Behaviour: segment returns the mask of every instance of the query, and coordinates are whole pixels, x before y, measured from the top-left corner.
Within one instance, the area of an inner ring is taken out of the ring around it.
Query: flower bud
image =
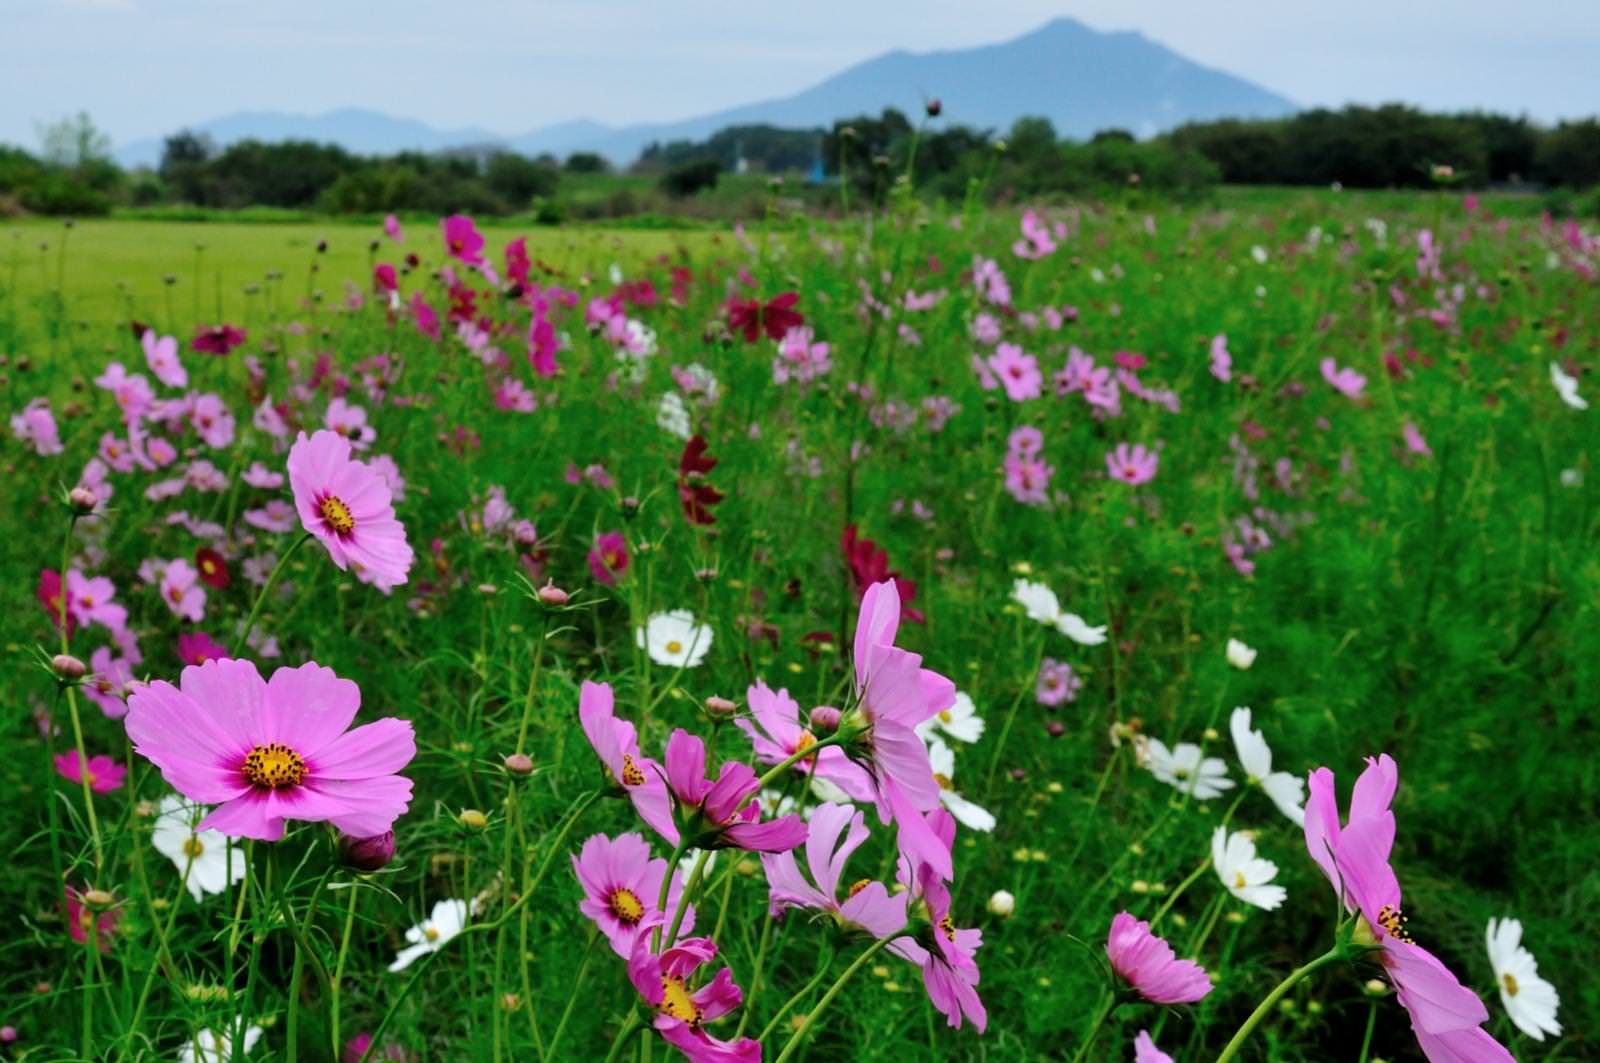
[[[723,719],[731,718],[738,711],[738,706],[735,702],[719,696],[714,695],[707,698],[705,702],[705,708],[708,714],[714,718]]]
[[[937,97],[933,97],[926,101],[925,110],[928,117],[933,118],[939,117],[942,112],[942,101]]]
[[[457,816],[458,821],[462,826],[472,829],[481,829],[487,826],[488,821],[487,817],[482,811],[474,809],[464,809]]]
[[[373,872],[381,869],[390,863],[394,857],[396,849],[394,832],[390,830],[382,834],[363,838],[358,838],[341,833],[338,840],[340,850],[344,861],[349,867],[366,872]]]
[[[570,599],[568,593],[548,581],[545,586],[541,587],[537,592],[537,597],[542,604],[551,607],[558,607],[566,605]]]
[[[1059,720],[1052,720],[1047,723],[1047,731],[1051,737],[1061,737],[1065,732],[1065,726],[1063,722]]]
[[[16,1042],[19,1035],[17,1029],[11,1025],[0,1026],[0,1043],[10,1044]]]
[[[533,770],[534,764],[530,756],[523,753],[514,753],[503,757],[504,768],[512,774],[524,776],[529,775]]]
[[[51,667],[58,677],[68,680],[80,679],[87,674],[88,668],[80,658],[67,654],[57,654],[51,658]]]
[[[1001,918],[1009,918],[1015,910],[1015,898],[1010,892],[1003,890],[997,890],[992,894],[987,903],[987,908],[990,913]]]
[[[68,502],[74,510],[81,514],[87,514],[93,510],[98,500],[94,492],[89,488],[82,486],[75,486],[68,494]]]
[[[831,706],[817,706],[810,711],[809,720],[812,730],[819,734],[833,734],[838,730],[842,717],[839,709]]]
[[[83,904],[88,907],[96,909],[108,908],[114,903],[115,899],[111,893],[97,888],[93,888],[83,892],[80,896]]]

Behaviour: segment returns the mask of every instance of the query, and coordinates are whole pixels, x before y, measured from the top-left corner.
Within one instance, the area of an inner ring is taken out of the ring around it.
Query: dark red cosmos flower
[[[845,529],[842,546],[851,574],[856,597],[859,601],[869,587],[885,580],[893,580],[901,601],[903,617],[913,622],[924,623],[926,618],[921,611],[910,607],[917,593],[916,584],[896,571],[890,571],[888,553],[871,540],[859,538],[857,527],[852,524]]]
[[[229,651],[204,632],[183,632],[178,636],[177,645],[178,656],[184,664],[197,666],[208,660],[225,659],[229,657]]]
[[[223,357],[245,342],[246,336],[245,330],[229,324],[224,323],[213,326],[198,326],[190,347],[195,351],[209,353]]]
[[[200,547],[195,554],[195,566],[200,580],[214,589],[224,589],[231,583],[231,577],[226,560],[219,552],[208,547]]]
[[[625,282],[618,287],[616,293],[624,303],[631,306],[650,307],[657,305],[660,299],[653,282],[647,279]]]
[[[36,597],[50,617],[53,625],[59,629],[65,617],[66,630],[69,637],[74,632],[75,622],[70,613],[64,610],[65,594],[61,575],[54,570],[46,569],[41,571],[36,593]]]
[[[697,525],[713,525],[716,521],[708,508],[723,501],[723,494],[703,479],[718,464],[718,460],[707,453],[708,444],[702,436],[696,434],[687,441],[680,461],[678,481],[678,493],[687,521]]]
[[[790,329],[804,323],[804,316],[793,308],[799,300],[799,293],[792,291],[775,296],[764,305],[757,299],[741,300],[731,299],[727,305],[728,323],[731,332],[742,335],[746,342],[755,342],[763,332],[770,340],[781,340]]]
[[[379,263],[374,270],[374,290],[380,293],[395,292],[398,288],[398,281],[396,271],[393,265],[388,263]]]

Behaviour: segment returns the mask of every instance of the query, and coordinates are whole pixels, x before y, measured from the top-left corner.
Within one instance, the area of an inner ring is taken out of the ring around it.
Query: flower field
[[[926,207],[903,194],[876,216],[824,221],[778,210],[734,229],[628,234],[482,227],[465,215],[284,228],[114,222],[22,227],[0,257],[6,535],[5,910],[0,1056],[36,1060],[1363,1060],[1587,1059],[1596,1054],[1600,770],[1592,754],[1600,687],[1596,234],[1463,195],[1282,194],[1232,208],[1169,206],[1130,189],[1123,200],[1046,208]]]

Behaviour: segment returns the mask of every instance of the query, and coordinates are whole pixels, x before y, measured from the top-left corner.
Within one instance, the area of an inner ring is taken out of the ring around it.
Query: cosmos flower
[[[687,408],[681,396],[676,391],[668,391],[662,395],[657,408],[656,423],[661,429],[678,438],[688,441],[693,433]]]
[[[936,737],[929,744],[928,754],[934,777],[940,789],[939,798],[941,803],[961,825],[973,830],[988,832],[994,829],[996,820],[993,814],[960,794],[954,787],[953,780],[955,756],[951,749]]]
[[[1193,1003],[1205,997],[1213,988],[1206,970],[1192,961],[1176,959],[1173,949],[1166,941],[1152,933],[1149,924],[1125,911],[1118,914],[1112,921],[1105,949],[1114,971],[1147,1001],[1158,1004]]]
[[[246,333],[243,329],[225,323],[212,326],[198,326],[190,348],[197,352],[210,353],[217,356],[226,356],[246,341]]]
[[[716,521],[709,508],[723,501],[723,494],[705,480],[718,463],[718,459],[709,455],[707,441],[697,433],[687,441],[680,459],[677,490],[685,517],[690,523],[699,526],[714,525]]]
[[[483,253],[486,242],[470,217],[458,214],[449,216],[441,222],[446,250],[449,256],[469,266],[480,267],[486,263]]]
[[[184,388],[188,383],[188,375],[179,358],[177,338],[172,336],[158,337],[153,330],[146,330],[141,337],[141,343],[148,367],[158,380],[167,387]]]
[[[208,1028],[201,1028],[178,1048],[177,1063],[232,1063],[235,1055],[231,1032],[218,1032]],[[241,1058],[248,1054],[264,1034],[263,1026],[252,1025],[245,1030],[238,1054]],[[231,1023],[227,1029],[232,1030],[237,1027]]]
[[[405,935],[410,944],[398,952],[395,959],[388,967],[389,972],[397,972],[405,969],[422,956],[439,950],[466,928],[468,919],[468,902],[461,899],[448,899],[436,902],[428,919],[408,929]]]
[[[1234,786],[1234,782],[1228,778],[1226,765],[1220,758],[1204,756],[1200,747],[1191,743],[1180,743],[1170,751],[1160,740],[1149,738],[1143,747],[1145,766],[1159,780],[1199,800],[1213,799]]]
[[[415,555],[406,540],[404,527],[394,516],[389,483],[368,465],[351,457],[351,442],[337,433],[321,429],[308,439],[302,431],[291,448],[286,465],[295,503],[303,528],[323,543],[337,568],[350,569],[380,585],[404,584]]]
[[[940,711],[922,722],[916,729],[920,737],[927,741],[935,740],[939,736],[944,736],[966,743],[975,743],[981,738],[985,730],[985,722],[977,713],[975,704],[968,694],[958,690],[950,707]]]
[[[1121,443],[1105,456],[1109,475],[1114,479],[1133,485],[1145,484],[1155,478],[1159,462],[1158,454],[1148,450],[1141,444],[1136,444],[1131,447],[1126,443]]]
[[[1225,383],[1230,382],[1232,378],[1231,368],[1232,364],[1231,355],[1227,346],[1227,339],[1225,335],[1219,334],[1211,340],[1209,371],[1216,379]]]
[[[1047,707],[1053,707],[1076,700],[1077,694],[1082,685],[1082,680],[1076,676],[1070,664],[1045,657],[1041,662],[1035,693],[1037,702]]]
[[[416,754],[411,723],[391,717],[350,729],[361,702],[358,685],[315,663],[277,670],[265,682],[250,661],[212,660],[182,669],[179,687],[159,680],[130,694],[125,725],[135,750],[157,765],[170,786],[193,802],[219,805],[198,826],[233,836],[275,841],[282,837],[286,819],[327,823],[357,838],[383,834],[410,804],[411,780],[397,774]]]
[[[817,742],[816,734],[800,723],[798,704],[784,688],[774,692],[761,679],[746,690],[751,719],[736,717],[733,724],[751,740],[758,763],[777,764]],[[861,767],[851,762],[843,750],[829,745],[810,757],[799,760],[791,768],[796,774],[831,781],[853,800],[872,800],[872,783]]]
[[[728,328],[733,334],[742,336],[746,343],[753,343],[764,333],[769,340],[782,340],[790,330],[804,325],[804,316],[794,309],[799,300],[799,292],[784,292],[763,304],[759,299],[730,300],[727,305]]]
[[[626,537],[621,531],[609,531],[596,534],[593,546],[586,557],[591,574],[596,581],[606,586],[615,586],[619,577],[627,574],[630,558]]]
[[[10,423],[15,438],[34,447],[35,453],[40,456],[51,456],[61,454],[64,448],[60,440],[58,427],[50,408],[48,399],[40,397],[31,400],[21,412],[12,416]]]
[[[1018,402],[1039,397],[1042,393],[1043,375],[1034,356],[1026,354],[1020,346],[1008,343],[1000,343],[987,361],[988,366],[1000,381],[1009,399]]]
[[[126,714],[125,696],[134,677],[132,664],[126,658],[114,656],[110,647],[102,646],[93,651],[90,660],[91,675],[85,679],[81,688],[86,695],[99,706],[101,710],[108,718],[119,719]]]
[[[860,537],[856,524],[846,525],[841,545],[852,580],[852,584],[859,602],[873,585],[886,580],[894,583],[900,603],[902,617],[910,622],[925,623],[925,614],[911,606],[917,595],[917,584],[891,568],[888,552],[872,540]]]
[[[1134,1048],[1135,1052],[1134,1063],[1174,1063],[1173,1057],[1157,1048],[1148,1030],[1141,1030],[1135,1039]]]
[[[793,852],[766,853],[761,858],[768,883],[771,907],[775,910],[797,907],[826,912],[846,928],[858,928],[878,939],[900,931],[906,924],[907,896],[903,892],[891,895],[880,881],[862,880],[849,886],[845,900],[838,900],[839,888],[848,859],[869,837],[863,813],[846,804],[824,803],[818,806],[808,821],[805,850],[809,881],[801,872]]]
[[[641,755],[634,724],[615,717],[613,692],[609,684],[585,681],[580,688],[579,703],[580,723],[608,778],[619,795],[626,795],[639,815],[662,837],[676,837],[676,828],[671,815],[670,799],[661,766]]]
[[[760,801],[752,800],[760,786],[754,769],[740,761],[724,761],[715,780],[707,777],[706,750],[702,739],[679,728],[670,735],[665,754],[667,784],[674,799],[677,828],[667,839],[677,845],[682,840],[697,849],[737,848],[760,852],[783,852],[805,841],[806,827],[797,815],[781,816],[763,823],[760,818]]]
[[[1257,655],[1257,651],[1238,639],[1229,638],[1226,644],[1225,655],[1227,662],[1236,669],[1247,670],[1253,665]]]
[[[1324,380],[1337,391],[1351,399],[1357,399],[1361,397],[1366,384],[1366,377],[1350,367],[1340,368],[1332,357],[1322,359],[1319,367]]]
[[[598,833],[587,839],[579,853],[571,857],[574,870],[585,895],[578,907],[606,937],[613,951],[625,959],[631,957],[638,939],[669,920],[679,904],[684,883],[675,868],[665,910],[655,908],[669,863],[666,859],[651,859],[649,846],[641,834],[631,831],[613,839]],[[687,935],[694,927],[694,910],[692,905],[686,907],[680,930]]]
[[[1089,626],[1081,616],[1063,611],[1055,592],[1045,584],[1021,578],[1014,580],[1011,598],[1022,606],[1027,616],[1039,623],[1054,627],[1073,641],[1081,645],[1092,646],[1103,644],[1106,640],[1106,626]]]
[[[194,566],[200,581],[215,589],[226,589],[231,581],[231,575],[226,560],[221,553],[209,547],[199,547],[196,552]]]
[[[73,941],[80,945],[87,944],[92,934],[96,947],[102,952],[109,951],[123,912],[122,907],[113,907],[97,915],[85,902],[85,894],[68,884],[65,889],[66,920],[69,934]]]
[[[1214,831],[1211,844],[1213,868],[1226,890],[1239,900],[1265,910],[1277,909],[1286,897],[1286,891],[1282,886],[1270,885],[1277,872],[1276,864],[1258,857],[1252,837],[1246,832],[1229,833],[1225,827],[1220,826]]]
[[[56,755],[54,761],[57,773],[65,779],[75,783],[87,782],[91,790],[96,793],[107,793],[121,788],[127,772],[127,767],[108,755],[98,755],[88,758],[87,763],[81,760],[78,751],[74,749]]]
[[[1556,987],[1538,975],[1536,959],[1521,945],[1522,929],[1520,921],[1509,918],[1501,920],[1490,918],[1486,931],[1487,949],[1504,1008],[1514,1024],[1523,1032],[1537,1041],[1543,1041],[1546,1034],[1559,1036],[1563,1030],[1556,1016],[1560,1002]]]
[[[207,811],[204,807],[191,804],[174,793],[162,797],[153,827],[151,840],[154,848],[172,861],[181,879],[187,871],[186,886],[196,903],[202,902],[206,894],[218,894],[227,892],[230,882],[240,882],[247,875],[247,864],[242,847],[229,847],[227,836],[216,830],[196,830],[195,825]]]
[[[1550,377],[1557,394],[1565,404],[1572,408],[1580,410],[1588,409],[1588,402],[1578,393],[1578,380],[1565,372],[1557,362],[1551,362],[1550,367]]]
[[[85,626],[99,624],[114,632],[124,629],[127,623],[127,609],[114,601],[116,591],[114,583],[108,577],[88,577],[76,569],[69,569],[66,578],[66,604],[72,623]],[[45,587],[42,579],[41,590]],[[47,570],[46,575],[54,575]]]
[[[940,876],[933,867],[923,864],[917,869],[915,890],[926,909],[928,925],[916,938],[908,936],[895,938],[888,949],[921,968],[926,992],[935,1009],[945,1015],[950,1028],[959,1029],[964,1020],[971,1021],[980,1034],[986,1030],[987,1014],[976,989],[981,976],[973,954],[982,946],[982,933],[978,929],[957,928],[951,914],[951,896]]]
[[[649,935],[640,935],[628,964],[628,978],[655,1015],[653,1027],[670,1044],[679,1049],[693,1063],[760,1063],[762,1045],[748,1037],[730,1043],[711,1036],[705,1026],[734,1010],[742,1001],[742,991],[734,984],[731,970],[725,967],[699,989],[690,989],[696,970],[716,956],[717,948],[708,937],[680,940],[657,955],[651,951]]]
[[[660,665],[675,668],[693,668],[701,665],[712,644],[714,631],[708,626],[696,623],[693,614],[686,610],[676,610],[651,615],[644,626],[636,628],[636,644],[647,652],[651,660]]]
[[[1283,814],[1298,826],[1304,824],[1304,780],[1290,773],[1272,770],[1272,754],[1261,732],[1251,729],[1252,711],[1249,707],[1236,707],[1230,717],[1230,731],[1240,763],[1246,771],[1247,783],[1260,786]]]
[[[175,616],[198,623],[203,619],[207,593],[199,584],[199,573],[183,559],[176,559],[167,563],[161,575],[160,590],[162,599]]]

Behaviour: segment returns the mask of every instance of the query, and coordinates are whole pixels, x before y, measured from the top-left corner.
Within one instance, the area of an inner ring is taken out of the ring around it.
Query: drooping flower
[[[1486,932],[1487,951],[1497,982],[1502,1003],[1513,1023],[1523,1032],[1537,1041],[1543,1041],[1546,1034],[1559,1036],[1563,1030],[1556,1016],[1560,1002],[1558,993],[1554,986],[1539,975],[1535,958],[1521,943],[1522,929],[1520,921],[1510,918],[1499,920],[1492,918],[1488,922]]]
[[[389,972],[397,972],[405,969],[422,956],[439,950],[466,928],[468,919],[468,901],[460,899],[448,899],[436,902],[428,919],[408,929],[405,936],[410,944],[398,952],[395,959],[388,967]]]
[[[646,650],[651,660],[660,665],[676,668],[694,668],[701,664],[712,646],[713,632],[710,627],[696,622],[692,613],[686,610],[675,610],[651,615],[644,626],[636,628],[636,645]]]
[[[1272,755],[1261,731],[1251,729],[1252,711],[1249,707],[1236,707],[1230,717],[1230,731],[1240,763],[1246,771],[1247,783],[1260,786],[1282,813],[1298,826],[1304,825],[1304,781],[1299,777],[1287,772],[1272,770]]]
[[[154,848],[172,861],[196,903],[202,902],[206,894],[218,894],[227,892],[230,882],[240,882],[247,875],[247,863],[242,848],[229,846],[227,836],[216,830],[198,830],[195,825],[207,811],[204,807],[193,805],[174,793],[162,797],[153,827],[151,841]]]
[[[1112,478],[1134,486],[1149,482],[1155,477],[1159,463],[1159,457],[1155,452],[1147,450],[1141,443],[1130,446],[1126,443],[1122,443],[1106,454],[1106,463],[1109,474]]]
[[[126,767],[110,756],[102,754],[88,758],[86,762],[80,759],[78,751],[74,749],[56,755],[54,760],[57,773],[65,779],[75,783],[87,781],[91,790],[96,793],[107,793],[122,787],[127,771]]]
[[[742,1002],[742,991],[734,984],[731,970],[724,966],[711,981],[697,989],[690,989],[695,970],[716,956],[716,945],[707,937],[684,939],[657,955],[651,951],[650,935],[641,935],[628,964],[628,977],[645,1002],[656,1012],[653,1028],[694,1063],[761,1063],[761,1044],[747,1036],[735,1042],[720,1041],[709,1033],[706,1026],[732,1011]]]
[[[160,680],[131,693],[125,725],[135,750],[156,764],[169,784],[193,802],[219,805],[198,826],[233,836],[275,841],[282,837],[286,819],[329,823],[348,834],[362,838],[384,833],[410,804],[412,781],[397,774],[416,754],[411,723],[391,717],[350,729],[361,702],[358,685],[315,663],[277,670],[265,681],[249,660],[211,660],[182,670],[179,687]]]
[[[619,793],[627,796],[640,816],[662,837],[672,837],[676,832],[663,770],[659,764],[641,755],[634,724],[615,717],[613,692],[609,684],[585,681],[580,688],[579,715],[582,729],[600,761],[608,783]]]
[[[650,848],[641,834],[630,832],[613,839],[598,833],[587,839],[579,854],[572,856],[572,866],[585,894],[579,909],[597,925],[619,957],[630,958],[641,935],[648,937],[653,929],[669,921],[679,905],[683,886],[682,877],[675,868],[665,910],[656,907],[669,862],[665,859],[651,859]],[[693,930],[694,908],[688,905],[680,929],[685,935]]]
[[[288,455],[287,468],[295,503],[304,529],[321,541],[338,568],[349,569],[383,587],[404,584],[415,555],[406,540],[404,526],[395,518],[388,481],[365,463],[351,458],[351,442],[337,433],[321,429],[308,438],[301,432]]]
[[[768,885],[772,909],[800,907],[829,913],[841,926],[860,929],[878,939],[898,932],[906,925],[907,896],[903,893],[890,894],[883,883],[865,879],[848,886],[846,899],[839,901],[839,887],[847,860],[869,837],[863,813],[846,804],[824,803],[816,808],[808,820],[805,852],[810,881],[801,872],[793,852],[763,854],[761,858]]]
[[[759,788],[757,774],[749,765],[736,761],[724,761],[715,780],[706,777],[706,752],[703,740],[679,728],[670,735],[665,755],[666,780],[674,799],[676,828],[666,839],[676,844],[683,843],[698,849],[738,848],[758,852],[784,852],[804,842],[807,832],[804,822],[796,815],[781,816],[762,823],[760,801],[753,800]]]
[[[1114,971],[1147,1001],[1158,1004],[1192,1003],[1205,997],[1213,988],[1206,970],[1192,961],[1176,959],[1174,951],[1166,941],[1152,933],[1149,924],[1125,911],[1119,913],[1112,921],[1105,949]]]
[[[1211,844],[1213,868],[1226,890],[1239,900],[1265,910],[1275,910],[1287,896],[1284,887],[1270,884],[1276,876],[1277,867],[1274,863],[1258,857],[1253,839],[1247,832],[1228,832],[1226,827],[1220,826],[1214,831]]]
[[[750,739],[759,764],[777,764],[815,744],[818,738],[810,729],[800,723],[798,704],[784,688],[774,692],[761,680],[746,690],[751,719],[736,717],[733,723]],[[792,770],[798,774],[827,780],[837,786],[854,800],[872,800],[873,789],[862,768],[852,762],[840,747],[830,746],[794,763]]]
[[[1236,784],[1227,777],[1226,763],[1217,757],[1205,757],[1200,747],[1191,743],[1180,743],[1171,750],[1158,739],[1149,738],[1144,746],[1145,766],[1158,779],[1199,800],[1207,800],[1219,796]]]

